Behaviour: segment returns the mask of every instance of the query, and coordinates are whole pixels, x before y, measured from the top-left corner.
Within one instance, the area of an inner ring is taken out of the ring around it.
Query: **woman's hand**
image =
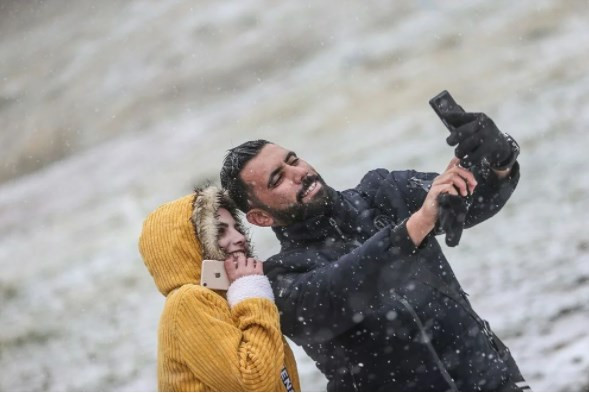
[[[263,275],[263,263],[257,259],[245,257],[245,253],[239,252],[228,255],[224,264],[230,283],[232,283],[239,278],[250,275]]]

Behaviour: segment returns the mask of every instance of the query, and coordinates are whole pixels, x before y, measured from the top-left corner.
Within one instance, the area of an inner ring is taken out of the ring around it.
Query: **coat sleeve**
[[[268,260],[272,267],[267,272],[274,290],[277,304],[281,311],[282,331],[297,344],[320,343],[330,339],[353,327],[360,322],[365,314],[371,312],[366,306],[372,296],[377,296],[374,288],[383,269],[388,266],[387,262],[412,255],[416,250],[409,236],[404,222],[394,227],[388,226],[375,234],[360,246],[336,260],[332,261],[310,271],[290,271],[288,267],[300,264],[301,258],[323,258],[314,252],[279,254]]]
[[[478,184],[472,197],[472,204],[468,212],[465,223],[465,227],[469,228],[488,219],[500,211],[510,198],[518,183],[520,175],[519,164],[517,161],[513,166],[508,176],[500,180],[495,172],[488,168],[475,168],[474,173],[477,180]]]
[[[284,349],[277,308],[270,300],[259,298],[252,298],[241,301],[230,309],[231,317],[228,317],[228,306],[199,292],[189,292],[181,299],[176,318],[176,334],[179,350],[191,370],[202,382],[211,387],[221,388],[226,391],[275,391],[279,384],[281,371],[284,367]]]
[[[438,174],[434,173],[418,172],[412,170],[388,172],[384,169],[378,169],[371,174],[372,190],[375,205],[386,210],[402,219],[409,216],[421,208],[433,181]],[[488,167],[476,166],[471,169],[478,183],[477,187],[470,199],[472,203],[466,216],[465,227],[469,228],[482,222],[495,215],[506,203],[515,189],[519,180],[519,165],[516,161],[508,177],[501,179]],[[401,197],[403,203],[398,203]],[[436,234],[442,234],[439,230]]]

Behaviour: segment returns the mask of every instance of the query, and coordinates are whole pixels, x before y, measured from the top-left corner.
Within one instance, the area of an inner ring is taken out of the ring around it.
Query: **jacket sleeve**
[[[206,385],[228,391],[274,391],[279,383],[281,371],[284,367],[284,349],[277,308],[270,300],[259,298],[252,298],[241,301],[231,308],[229,317],[228,307],[225,303],[213,298],[213,294],[192,291],[184,295],[180,301],[176,317],[176,334],[179,350],[194,374]]]
[[[392,214],[396,214],[401,219],[409,216],[421,208],[433,181],[439,175],[435,173],[418,172],[411,170],[390,172],[384,169],[380,169],[372,172],[372,192],[375,198],[374,203],[385,210],[390,209]],[[519,165],[516,161],[508,177],[501,179],[488,167],[476,166],[471,169],[478,183],[473,195],[469,198],[472,202],[466,217],[465,227],[469,228],[482,222],[496,214],[506,203],[515,189],[519,180]],[[404,202],[399,204],[399,195]],[[374,184],[378,184],[376,189]],[[437,234],[442,234],[438,230]]]
[[[508,176],[500,180],[491,168],[475,167],[474,173],[478,183],[472,197],[472,204],[468,212],[465,223],[465,227],[469,228],[488,219],[493,216],[502,209],[514,191],[518,183],[520,175],[519,167],[519,163],[515,162]]]
[[[281,311],[282,331],[297,344],[320,343],[336,336],[358,324],[370,310],[366,305],[370,300],[369,296],[376,296],[374,288],[381,272],[391,260],[410,256],[416,251],[415,247],[410,239],[404,222],[394,227],[388,226],[378,232],[357,248],[339,258],[311,271],[290,271],[288,267],[299,265],[302,258],[322,258],[316,254],[294,252],[289,254],[279,254],[269,259],[272,268],[267,271],[275,293],[277,305]]]

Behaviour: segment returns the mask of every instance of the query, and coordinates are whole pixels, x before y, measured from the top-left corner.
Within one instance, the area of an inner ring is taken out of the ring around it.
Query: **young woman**
[[[281,334],[279,315],[268,280],[263,274],[261,262],[252,257],[249,244],[233,203],[224,192],[214,187],[209,187],[163,205],[150,214],[145,221],[139,244],[141,255],[158,288],[166,299],[158,330],[158,387],[160,391],[283,391],[300,390],[295,361],[292,352]],[[211,290],[200,285],[201,264],[204,259],[224,260],[230,283],[228,291]]]

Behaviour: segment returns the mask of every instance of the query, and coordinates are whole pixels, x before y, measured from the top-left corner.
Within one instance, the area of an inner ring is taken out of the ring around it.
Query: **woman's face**
[[[227,254],[231,254],[237,252],[242,252],[247,254],[247,244],[245,236],[236,227],[236,223],[233,217],[227,209],[223,208],[218,208],[217,214],[219,225],[219,234],[218,243],[221,249]]]

